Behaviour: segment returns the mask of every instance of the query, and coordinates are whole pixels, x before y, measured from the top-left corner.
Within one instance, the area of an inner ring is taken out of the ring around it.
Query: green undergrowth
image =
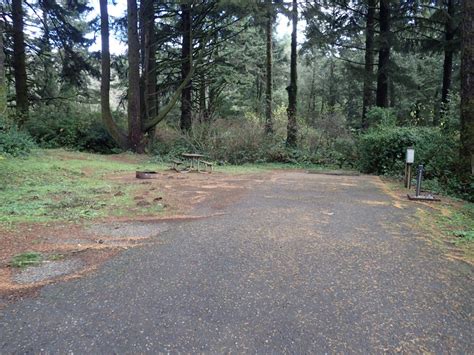
[[[463,200],[458,198],[440,195],[441,202],[434,202],[420,203],[411,201],[406,203],[417,207],[416,218],[417,223],[425,230],[427,235],[431,236],[431,239],[441,246],[454,245],[463,252],[463,259],[467,260],[469,263],[474,264],[474,203]],[[402,186],[399,180],[384,178],[384,182],[392,191],[401,196],[406,196],[406,191]]]
[[[427,214],[425,219],[425,223],[434,224],[435,228],[439,231],[445,240],[453,244],[464,252],[465,259],[474,264],[474,203],[467,202],[460,200],[449,199],[448,197],[441,197],[447,202],[441,202],[441,206],[435,209],[425,210]]]
[[[437,221],[439,226],[454,237],[454,243],[458,245],[470,243],[474,243],[474,203],[465,202],[459,208],[449,208],[449,213],[442,215]]]
[[[230,165],[218,166],[217,170],[222,172],[239,174],[252,173],[268,172],[274,170],[302,170],[310,172],[318,172],[322,173],[329,172],[334,172],[336,171],[340,173],[356,174],[356,171],[348,170],[342,170],[335,166],[325,165],[307,164],[285,163],[252,163],[254,164]]]
[[[128,183],[111,178],[115,174],[140,170],[155,170],[164,169],[163,165],[151,163],[145,158],[139,156],[123,154],[116,156],[107,156],[58,150],[37,150],[27,158],[8,158],[0,161],[0,220],[0,225],[10,225],[20,222],[46,222],[62,220],[73,221],[111,216],[120,216],[140,212],[133,200],[133,193],[140,185]]]
[[[33,266],[37,266],[46,261],[59,261],[64,259],[65,255],[57,253],[49,254],[44,254],[37,252],[30,251],[19,254],[12,257],[9,263],[11,267],[21,268],[25,268]]]
[[[18,268],[25,268],[31,266],[36,266],[40,264],[42,262],[43,258],[42,254],[35,252],[27,252],[20,254],[16,255],[12,258],[10,262],[10,266]]]

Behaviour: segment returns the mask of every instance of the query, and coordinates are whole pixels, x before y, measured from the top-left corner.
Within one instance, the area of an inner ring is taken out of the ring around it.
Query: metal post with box
[[[411,184],[412,166],[414,163],[415,150],[411,147],[408,147],[406,151],[405,172],[405,187],[409,189],[411,188]]]

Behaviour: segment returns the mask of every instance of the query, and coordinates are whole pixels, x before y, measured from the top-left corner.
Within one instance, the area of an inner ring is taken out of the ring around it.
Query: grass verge
[[[455,247],[456,252],[460,252],[460,258],[474,265],[474,204],[457,198],[446,196],[440,196],[441,202],[410,202],[410,204],[416,204],[420,206],[416,211],[416,216],[422,227],[431,235],[433,240],[437,241],[441,245]],[[403,189],[399,181],[391,179],[384,179],[388,187],[398,195],[406,197],[407,190]]]
[[[131,207],[136,207],[133,198],[133,193],[138,186],[110,179],[114,174],[139,170],[150,170],[165,169],[163,165],[149,162],[146,158],[130,154],[122,154],[115,156],[105,156],[60,150],[37,150],[28,158],[12,158],[0,160],[0,199],[2,203],[0,207],[0,225],[8,226],[20,222],[73,221],[110,216],[121,216],[130,212]]]

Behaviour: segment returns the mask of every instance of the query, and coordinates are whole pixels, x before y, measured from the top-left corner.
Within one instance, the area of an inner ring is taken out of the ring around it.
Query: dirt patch
[[[133,198],[136,202],[136,208],[132,207],[128,216],[104,218],[93,222],[30,223],[17,224],[14,228],[0,228],[0,241],[2,245],[0,252],[0,308],[9,301],[35,293],[37,289],[47,284],[79,277],[97,269],[101,263],[123,250],[159,240],[155,238],[170,228],[174,223],[189,219],[202,218],[222,214],[225,207],[239,200],[252,185],[262,183],[271,177],[272,173],[248,175],[233,175],[221,173],[194,173],[182,174],[172,171],[158,173],[156,179],[144,181],[136,178],[134,172],[115,173],[105,177],[106,180],[118,181],[125,185],[135,185]],[[62,260],[49,260],[40,266],[22,270],[14,268],[9,265],[11,259],[14,255],[34,251],[46,256],[56,254],[61,256]],[[136,156],[131,157],[124,154],[111,158],[115,160],[136,163]],[[70,158],[64,153],[64,159]],[[87,171],[86,175],[94,172]]]
[[[106,177],[113,181],[135,186],[135,197],[137,208],[146,207],[164,209],[163,217],[177,216],[181,215],[190,216],[201,216],[214,213],[237,201],[248,188],[254,184],[262,183],[264,174],[242,175],[232,175],[216,172],[211,174],[205,173],[190,173],[184,174],[173,171],[164,171],[157,174],[155,179],[144,181],[136,178],[134,172],[112,174]],[[153,215],[141,213],[140,217]],[[270,172],[264,175],[272,176]]]

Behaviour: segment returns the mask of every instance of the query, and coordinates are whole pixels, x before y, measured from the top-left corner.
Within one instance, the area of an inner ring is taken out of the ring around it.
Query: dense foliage
[[[418,163],[424,163],[431,188],[473,195],[470,157],[474,154],[473,111],[467,105],[473,92],[460,71],[473,63],[467,36],[460,35],[467,30],[469,2],[458,0],[444,2],[371,0],[263,1],[202,1],[164,2],[127,0],[128,10],[118,16],[110,17],[107,10],[113,6],[102,0],[99,7],[86,0],[60,1],[34,1],[10,0],[4,5],[0,23],[1,52],[0,59],[0,114],[8,116],[17,126],[1,132],[3,150],[13,154],[15,144],[19,144],[18,152],[27,152],[32,137],[42,147],[61,147],[107,153],[120,149],[157,154],[163,160],[191,151],[198,151],[221,163],[272,162],[331,165],[361,169],[364,173],[402,175],[405,148],[414,145]],[[90,48],[100,29],[102,51]],[[127,49],[114,50],[113,41],[121,39]]]
[[[27,156],[36,146],[33,140],[29,134],[23,131],[18,130],[15,126],[11,126],[4,120],[0,118],[0,159],[12,156],[12,157]]]

